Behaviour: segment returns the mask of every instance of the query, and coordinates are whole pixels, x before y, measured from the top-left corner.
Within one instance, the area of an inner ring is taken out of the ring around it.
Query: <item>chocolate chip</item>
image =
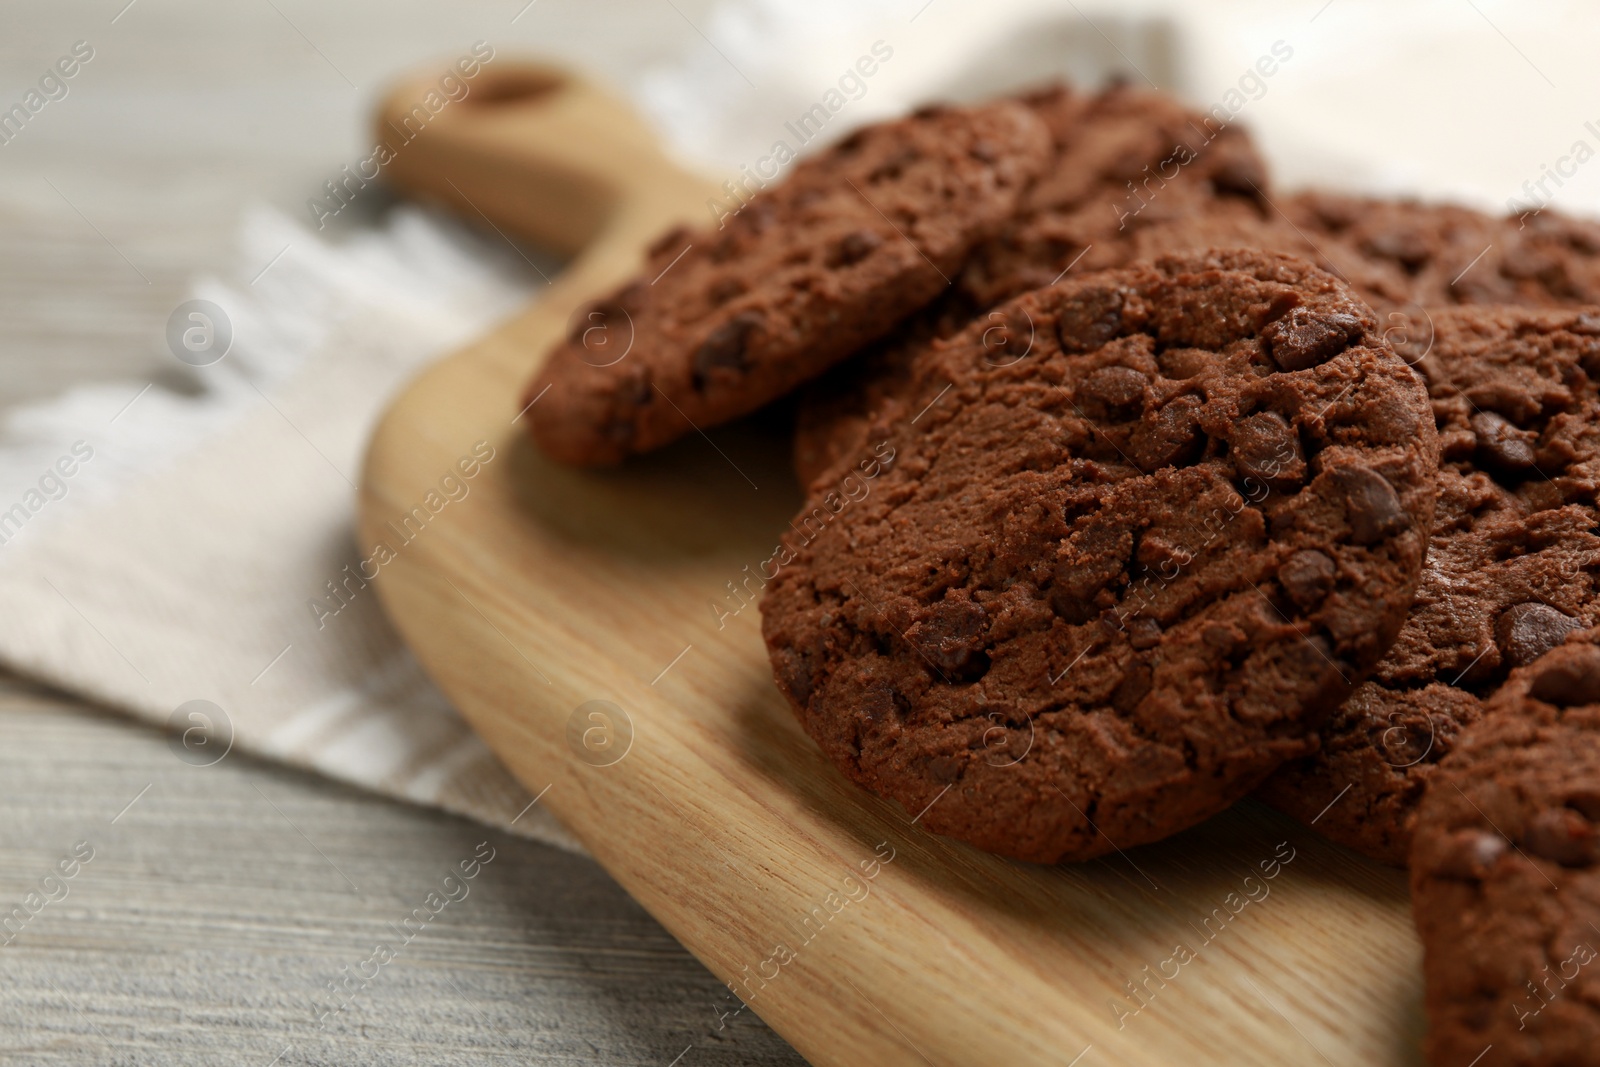
[[[880,683],[867,686],[862,692],[858,706],[859,710],[869,722],[875,724],[895,718],[898,712],[909,706],[907,699],[889,685]]]
[[[879,164],[868,176],[868,182],[874,184],[897,179],[903,175],[905,168],[920,158],[919,152],[913,147],[908,146],[889,159]]]
[[[1535,466],[1535,454],[1531,443],[1538,438],[1536,434],[1520,430],[1502,416],[1492,412],[1478,412],[1471,417],[1470,424],[1476,436],[1478,450],[1486,466],[1510,473],[1526,472]]]
[[[1123,326],[1124,299],[1121,290],[1100,289],[1078,293],[1059,310],[1057,321],[1057,334],[1063,349],[1070,353],[1089,351],[1100,347],[1119,336]]]
[[[1112,694],[1111,699],[1112,706],[1118,711],[1124,713],[1132,711],[1137,705],[1152,689],[1152,673],[1150,667],[1143,663],[1134,663],[1124,674]]]
[[[1274,297],[1269,306],[1262,325],[1277,321],[1302,304],[1302,297],[1293,290],[1285,290]]]
[[[1575,319],[1571,327],[1572,332],[1587,335],[1600,335],[1600,316],[1593,313],[1581,313]]]
[[[1499,616],[1495,625],[1496,642],[1507,664],[1513,668],[1527,665],[1561,643],[1569,633],[1582,628],[1582,623],[1543,603],[1529,602],[1514,605],[1504,610]]]
[[[1552,656],[1550,662],[1539,671],[1529,690],[1533,698],[1559,706],[1573,706],[1600,703],[1600,648],[1586,646]]]
[[[686,226],[676,226],[661,236],[648,247],[647,254],[648,258],[653,260],[666,255],[677,255],[689,241],[692,233]]]
[[[1230,157],[1214,168],[1210,178],[1213,188],[1221,195],[1230,195],[1256,198],[1260,196],[1260,189],[1268,181],[1259,161],[1251,155],[1239,154]]]
[[[703,388],[707,380],[718,370],[743,371],[748,365],[747,352],[752,336],[760,330],[763,324],[762,316],[758,312],[744,311],[734,316],[711,331],[695,353],[694,368],[697,388]]]
[[[1576,811],[1563,807],[1545,809],[1530,819],[1521,845],[1528,853],[1567,867],[1582,867],[1595,863],[1597,856],[1596,831],[1589,821]]]
[[[1569,792],[1564,802],[1566,806],[1576,811],[1592,823],[1600,823],[1600,788],[1592,787],[1579,787]]]
[[[814,689],[814,675],[810,658],[798,651],[785,648],[774,657],[775,678],[779,686],[801,707],[806,707]]]
[[[1506,277],[1522,280],[1539,280],[1547,284],[1559,281],[1562,269],[1558,260],[1547,251],[1524,246],[1508,248],[1502,256],[1499,266],[1501,273]]]
[[[1319,365],[1343,351],[1361,333],[1361,321],[1356,315],[1343,312],[1318,313],[1306,307],[1297,307],[1262,330],[1261,335],[1273,360],[1282,371],[1300,371]]]
[[[844,236],[829,253],[826,260],[828,266],[834,268],[852,265],[866,258],[883,243],[883,237],[869,230],[856,230]]]
[[[1437,871],[1444,878],[1475,881],[1482,880],[1494,864],[1507,850],[1507,841],[1497,834],[1479,830],[1466,830],[1455,833],[1447,842]]]
[[[977,138],[969,149],[969,154],[980,161],[987,164],[993,164],[1001,158],[1001,153],[997,145],[991,140],[984,138]]]
[[[1337,478],[1345,497],[1347,513],[1354,540],[1360,545],[1372,545],[1407,527],[1411,520],[1402,507],[1393,486],[1378,472],[1362,467],[1348,467],[1338,471]]]
[[[1130,645],[1137,650],[1147,650],[1159,644],[1162,634],[1162,630],[1159,624],[1154,619],[1144,618],[1139,618],[1130,623],[1127,628]]]
[[[857,130],[838,143],[833,150],[836,155],[849,155],[857,152],[866,144],[868,128]]]
[[[1066,622],[1074,625],[1089,622],[1100,614],[1095,600],[1103,588],[1122,573],[1133,551],[1131,531],[1092,526],[1071,541],[1068,550],[1059,558],[1055,568],[1049,598],[1053,611]]]
[[[1429,242],[1419,233],[1400,230],[1386,230],[1365,239],[1362,243],[1364,250],[1375,257],[1389,259],[1400,263],[1407,272],[1414,274],[1424,266],[1432,256]]]
[[[1108,421],[1124,421],[1142,404],[1149,381],[1146,376],[1131,368],[1120,366],[1101,367],[1089,374],[1075,390],[1075,399],[1086,415],[1092,419]]]
[[[929,776],[940,785],[950,785],[954,783],[960,778],[964,765],[961,759],[951,756],[936,756],[928,759],[925,764]]]
[[[1584,256],[1600,255],[1600,232],[1592,223],[1581,229],[1566,230],[1561,225],[1565,220],[1552,220],[1555,224],[1551,228],[1571,248]]]
[[[972,681],[987,670],[988,661],[984,651],[988,635],[988,617],[980,604],[964,598],[948,598],[931,606],[927,614],[907,631],[906,636],[922,653],[947,682]]]
[[[1195,462],[1204,450],[1206,437],[1199,428],[1198,415],[1204,403],[1196,396],[1182,396],[1175,399],[1141,422],[1132,435],[1127,450],[1130,458],[1147,474],[1164,467],[1186,466]]]
[[[1348,229],[1360,218],[1360,209],[1354,201],[1348,201],[1341,198],[1328,199],[1313,195],[1307,199],[1306,203],[1320,223],[1332,232],[1339,233]]]
[[[741,279],[734,277],[723,277],[712,283],[708,289],[708,298],[713,305],[720,305],[748,291],[748,285]]]
[[[1305,479],[1306,466],[1298,434],[1283,416],[1275,412],[1265,411],[1245,418],[1236,423],[1230,442],[1230,453],[1239,472],[1276,488],[1285,488],[1297,485]]]
[[[1310,612],[1320,605],[1334,586],[1336,575],[1335,562],[1324,553],[1311,549],[1296,551],[1279,567],[1278,580],[1289,598],[1302,612]]]
[[[1078,595],[1069,585],[1054,584],[1049,593],[1049,602],[1055,614],[1068,624],[1077,625],[1089,622],[1097,616],[1098,610],[1091,599]]]

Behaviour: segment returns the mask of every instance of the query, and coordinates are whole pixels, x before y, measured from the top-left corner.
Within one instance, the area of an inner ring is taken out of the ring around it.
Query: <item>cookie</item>
[[[1410,875],[1413,913],[1423,943],[1428,1062],[1438,1065],[1549,1067],[1594,1063],[1600,1044],[1600,652],[1594,631],[1585,632],[1514,672],[1452,754],[1440,764],[1418,812]]]
[[[1427,381],[1439,433],[1442,456],[1435,524],[1423,577],[1407,622],[1383,662],[1321,731],[1322,751],[1281,768],[1257,795],[1340,843],[1388,864],[1405,865],[1418,804],[1437,766],[1512,669],[1528,664],[1570,632],[1600,624],[1600,514],[1595,503],[1600,484],[1600,315],[1585,311],[1463,307],[1432,310],[1431,350],[1416,364]]]
[[[1016,214],[998,234],[978,244],[956,282],[975,308],[987,309],[1021,293],[1056,282],[1069,267],[1084,271],[1124,265],[1139,257],[1128,238],[1140,227],[1217,211],[1255,219],[1268,218],[1266,168],[1241,127],[1221,125],[1212,117],[1189,108],[1167,94],[1118,85],[1087,97],[1058,86],[1021,97],[1052,131],[1054,151],[1048,171],[1028,190]]]
[[[862,129],[827,151],[799,163],[784,183],[754,196],[714,231],[673,230],[655,243],[639,276],[576,316],[571,334],[555,346],[525,395],[535,441],[553,458],[578,465],[612,463],[757,409],[890,330],[897,321],[931,301],[947,286],[974,243],[1004,223],[1048,158],[1048,134],[1032,110],[1012,101],[975,108],[929,108],[906,119]]]
[[[978,244],[948,294],[886,339],[807,387],[801,397],[794,449],[796,474],[804,486],[838,462],[851,465],[862,449],[868,417],[902,385],[905,355],[933,336],[945,336],[1009,298],[1058,280],[1068,268],[1080,272],[1123,265],[1173,250],[1202,250],[1212,247],[1278,247],[1311,258],[1315,252],[1295,235],[1265,204],[1266,168],[1240,127],[1224,126],[1164,94],[1119,85],[1092,95],[1054,86],[1018,97],[1050,130],[1053,155],[1044,175],[1030,188],[1016,214],[1000,232]],[[1196,219],[1213,219],[1203,236],[1197,232]],[[1263,239],[1272,231],[1276,245]]]
[[[1179,219],[1157,220],[1132,234],[1132,242],[1146,254],[1225,244],[1290,252],[1338,275],[1399,331],[1407,318],[1423,318],[1421,309],[1465,304],[1540,307],[1580,306],[1600,303],[1600,224],[1551,212],[1502,218],[1458,205],[1344,196],[1315,191],[1270,200],[1266,215],[1215,210]]]
[[[1403,299],[1391,293],[1370,301],[1381,310],[1383,300],[1413,308],[1468,304],[1498,304],[1537,307],[1600,304],[1600,223],[1568,217],[1552,210],[1524,216],[1497,217],[1460,206],[1309,193],[1284,199],[1279,205],[1285,217],[1342,272],[1377,268],[1405,282]]]
[[[1315,193],[1273,196],[1262,163],[1243,131],[1182,107],[1162,94],[1117,87],[1093,97],[1056,89],[1024,97],[1054,133],[1056,162],[1028,194],[1018,215],[1002,233],[978,245],[957,282],[977,310],[1059,277],[1061,271],[1119,266],[1169,253],[1244,246],[1292,254],[1337,275],[1377,312],[1391,341],[1416,353],[1426,347],[1426,308],[1467,304],[1549,307],[1600,304],[1600,224],[1550,211],[1502,218],[1460,206]],[[821,411],[802,418],[797,456],[828,455],[829,441],[859,443],[850,433],[861,429],[860,412],[894,390],[893,371],[870,363],[840,374],[802,400],[801,411],[833,405],[844,409],[843,423],[836,425]],[[846,390],[864,395],[861,402],[841,404],[831,399]],[[818,472],[809,465],[797,470],[803,482]]]
[[[1337,276],[1377,312],[1387,334],[1396,338],[1405,336],[1406,312],[1416,313],[1411,280],[1394,264],[1354,254],[1340,240],[1301,227],[1284,214],[1282,201],[1272,201],[1265,213],[1239,209],[1236,203],[1221,200],[1181,216],[1142,218],[1131,225],[1124,239],[1128,256],[1140,260],[1163,254],[1202,250],[1213,247],[1249,247],[1291,254]]]
[[[891,334],[803,387],[797,406],[792,451],[793,468],[802,486],[808,486],[841,463],[849,466],[858,462],[868,449],[868,427],[884,405],[895,402],[917,353],[933,341],[955,335],[976,316],[969,303],[958,291],[951,290],[899,326]]]
[[[786,536],[761,607],[776,682],[826,756],[857,784],[898,802],[925,827],[1019,859],[1082,859],[1164,837],[1226,808],[1284,761],[1311,751],[1311,732],[1386,651],[1411,602],[1432,520],[1437,441],[1421,382],[1381,338],[1374,315],[1333,278],[1287,256],[1222,251],[1067,279],[1022,297],[914,356],[902,415],[876,418],[868,433],[887,468],[818,480]]]

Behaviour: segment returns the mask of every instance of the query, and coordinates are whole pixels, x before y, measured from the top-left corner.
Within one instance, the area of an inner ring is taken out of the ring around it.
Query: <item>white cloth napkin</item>
[[[139,381],[83,386],[49,404],[11,413],[3,426],[0,479],[0,653],[8,666],[141,718],[174,726],[175,758],[202,764],[232,749],[267,756],[398,797],[432,804],[572,848],[576,843],[539,807],[523,812],[530,800],[426,679],[381,612],[373,588],[359,589],[335,616],[315,609],[359,558],[353,535],[354,483],[367,436],[386,399],[419,366],[484,331],[530,297],[502,246],[498,250],[414,209],[402,208],[385,227],[333,248],[275,212],[255,212],[243,225],[237,280],[203,283],[196,295],[220,308],[234,336],[223,359],[195,370],[196,396]]]
[[[195,295],[222,308],[234,336],[225,358],[195,371],[193,394],[142,381],[83,386],[47,404],[8,413],[0,429],[0,658],[7,666],[175,731],[175,757],[201,763],[227,744],[397,797],[428,803],[575,849],[575,843],[505,772],[423,676],[366,588],[331,619],[312,608],[359,558],[353,538],[354,481],[365,439],[386,398],[417,368],[485,330],[532,296],[530,275],[498,240],[485,244],[443,221],[403,207],[383,226],[335,247],[274,212],[255,212],[243,222],[237,277],[201,283]],[[703,25],[705,47],[639,75],[629,90],[681,156],[729,177],[768,150],[786,123],[842,89],[826,138],[934,97],[972,98],[1059,74],[1091,86],[1116,70],[1173,88],[1203,108],[1231,98],[1287,184],[1306,181],[1461,198],[1499,210],[1583,137],[1600,150],[1600,116],[1583,110],[1600,97],[1600,70],[1586,55],[1578,5],[1369,0],[1173,5],[1161,1],[1059,4],[1033,0],[895,2],[746,0],[725,4]],[[1600,159],[1555,186],[1554,206],[1575,211],[1600,207]],[[1295,53],[1262,80],[1246,76],[1279,40]],[[861,83],[840,79],[868,54],[880,59]]]

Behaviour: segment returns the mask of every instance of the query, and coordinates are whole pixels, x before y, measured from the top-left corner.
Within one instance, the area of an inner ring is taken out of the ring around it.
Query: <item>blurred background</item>
[[[239,749],[201,758],[158,725],[181,700],[211,692],[200,667],[272,587],[231,588],[224,573],[198,592],[131,575],[119,625],[133,627],[147,596],[172,662],[123,641],[95,599],[123,581],[106,505],[140,492],[156,468],[171,476],[204,433],[162,439],[162,423],[227,423],[226,384],[176,356],[167,336],[174,310],[198,294],[283,290],[239,313],[241,372],[292,426],[298,418],[265,351],[313,354],[289,307],[317,305],[317,354],[338,358],[326,328],[359,316],[318,288],[320,277],[398,277],[444,323],[406,356],[322,399],[372,411],[408,372],[536,296],[559,262],[481,225],[416,210],[375,184],[330,216],[325,183],[370,153],[373,104],[399,76],[440,68],[484,43],[497,58],[544,57],[569,65],[633,102],[682,162],[721,180],[766,151],[777,128],[810,107],[875,43],[893,53],[829,127],[828,138],[931,99],[971,99],[1059,76],[1093,87],[1114,76],[1171,90],[1202,109],[1221,104],[1254,134],[1282,188],[1304,185],[1453,199],[1502,213],[1511,205],[1600,213],[1600,67],[1593,62],[1600,24],[1579,4],[1465,0],[1314,0],[1196,3],[691,0],[462,0],[458,3],[146,0],[8,0],[0,17],[0,217],[0,510],[23,501],[85,417],[123,433],[72,477],[72,490],[0,545],[0,664],[0,772],[0,983],[0,1063],[458,1063],[781,1064],[800,1060],[686,952],[553,827],[519,825],[520,794],[489,797],[368,770],[351,756],[299,749],[253,724],[305,710],[306,694],[256,685],[310,669],[263,643],[261,676],[238,678]],[[387,931],[461,861],[493,852],[462,898],[331,1018],[317,1013]],[[348,511],[365,415],[300,437],[329,460],[313,493]],[[161,512],[176,530],[191,521],[189,502],[226,513],[242,509],[197,474],[164,483]],[[447,723],[450,711],[404,663],[397,682],[370,702]],[[347,520],[330,528],[332,566],[353,552]],[[388,641],[369,596],[362,648]],[[308,590],[284,586],[280,600],[301,615]],[[467,763],[487,757],[442,726]],[[312,494],[296,473],[270,491]],[[275,346],[249,345],[248,330],[274,332]],[[181,625],[185,597],[205,624]]]

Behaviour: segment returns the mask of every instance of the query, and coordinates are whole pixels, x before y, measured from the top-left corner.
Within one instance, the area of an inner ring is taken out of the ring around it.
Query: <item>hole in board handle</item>
[[[493,108],[524,104],[556,93],[567,88],[569,84],[567,79],[553,72],[523,70],[515,71],[484,72],[488,77],[479,81],[464,102],[469,106],[479,108]]]

